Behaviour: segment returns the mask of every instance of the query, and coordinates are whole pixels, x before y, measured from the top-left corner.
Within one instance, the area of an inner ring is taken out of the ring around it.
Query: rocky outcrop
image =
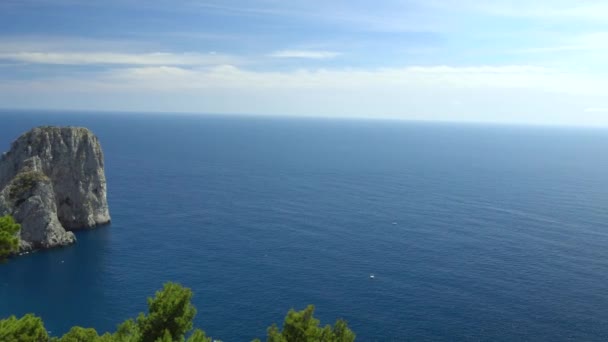
[[[110,219],[106,195],[106,182],[103,161],[103,154],[97,138],[89,129],[70,127],[38,127],[24,134],[12,143],[10,151],[3,154],[0,160],[0,215],[11,214],[20,225],[21,251],[67,245],[76,241],[70,230],[86,228],[109,223]]]

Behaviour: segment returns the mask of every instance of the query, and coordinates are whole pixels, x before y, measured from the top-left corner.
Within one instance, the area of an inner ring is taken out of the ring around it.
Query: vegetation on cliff
[[[49,181],[49,178],[45,176],[42,172],[36,171],[26,171],[18,174],[15,178],[11,183],[9,190],[9,195],[11,199],[15,199],[22,194],[30,191],[35,186],[37,182],[42,181]]]
[[[162,290],[156,292],[155,298],[148,298],[148,315],[142,313],[135,319],[130,319],[119,325],[116,332],[99,335],[95,329],[90,328],[74,327],[67,333],[61,337],[50,337],[47,332],[41,319],[31,314],[26,315],[19,319],[14,316],[0,321],[0,341],[29,342],[209,342],[213,340],[206,336],[205,332],[199,329],[193,329],[193,320],[196,314],[196,309],[191,303],[192,291],[175,283],[167,283]],[[313,317],[314,307],[309,305],[305,310],[298,312],[291,309],[286,317],[281,331],[275,324],[268,328],[267,342],[353,342],[356,336],[348,327],[345,321],[339,319],[333,327],[327,326],[321,328],[318,320]]]
[[[0,217],[0,262],[4,262],[8,256],[17,252],[19,248],[19,239],[17,234],[20,229],[20,225],[16,223],[13,217],[9,215]]]

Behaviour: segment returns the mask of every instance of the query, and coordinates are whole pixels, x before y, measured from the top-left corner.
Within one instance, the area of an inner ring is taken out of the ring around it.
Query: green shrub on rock
[[[7,257],[14,253],[18,252],[19,246],[19,239],[17,234],[20,229],[20,225],[16,223],[13,217],[9,215],[0,217],[0,262],[5,261]]]
[[[9,196],[11,199],[15,199],[21,195],[33,189],[37,182],[44,181],[49,181],[48,177],[41,172],[37,171],[27,171],[20,173],[15,177],[11,183],[9,190]]]

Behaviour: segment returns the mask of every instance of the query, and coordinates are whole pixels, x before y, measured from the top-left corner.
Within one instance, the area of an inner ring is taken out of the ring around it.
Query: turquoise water
[[[0,150],[5,150],[20,133],[38,124],[85,125],[98,134],[105,152],[112,226],[77,234],[78,244],[70,248],[34,253],[0,266],[0,316],[33,312],[41,316],[54,334],[64,333],[71,325],[92,326],[103,332],[146,309],[146,299],[166,281],[177,281],[194,289],[198,315],[195,323],[214,337],[229,341],[245,341],[264,336],[267,325],[281,320],[289,308],[315,304],[321,322],[332,323],[338,316],[347,319],[361,341],[441,340],[604,340],[608,337],[608,146],[608,130],[584,129],[413,123],[398,122],[205,116],[201,117],[96,113],[0,112]]]

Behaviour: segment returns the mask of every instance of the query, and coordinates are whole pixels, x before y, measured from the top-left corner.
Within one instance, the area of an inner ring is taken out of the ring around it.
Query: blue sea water
[[[210,335],[228,341],[248,341],[256,337],[265,338],[265,328],[274,322],[280,323],[288,309],[314,304],[323,324],[344,317],[362,341],[451,340],[605,341],[608,333],[608,131],[600,129],[412,123],[407,122],[96,113],[0,112],[0,150],[7,150],[11,141],[29,128],[45,124],[89,126],[100,138],[105,154],[112,225],[77,233],[78,243],[69,248],[33,253],[0,266],[0,316],[33,312],[41,316],[55,336],[75,325],[94,327],[100,331],[113,330],[117,324],[146,310],[146,299],[166,281],[177,281],[195,290],[196,324]]]

